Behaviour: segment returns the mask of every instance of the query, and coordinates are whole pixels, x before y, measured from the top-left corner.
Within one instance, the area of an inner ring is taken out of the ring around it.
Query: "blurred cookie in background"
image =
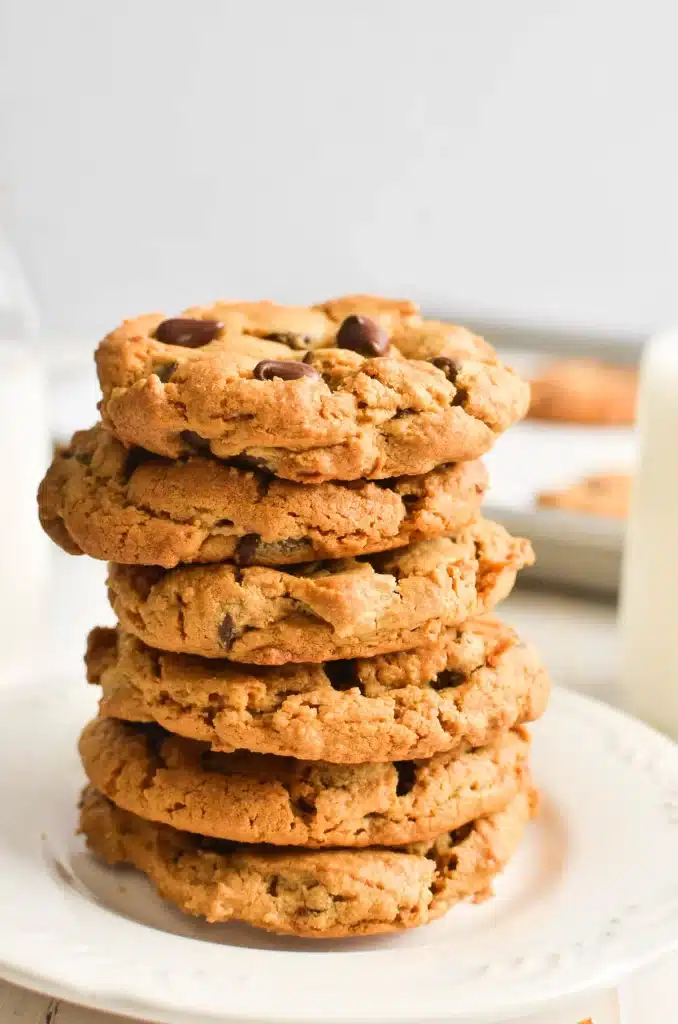
[[[542,372],[531,381],[531,400],[528,418],[594,425],[632,425],[635,421],[635,412],[638,378],[636,367],[616,365],[593,359],[568,359],[548,363]]]
[[[632,475],[627,472],[609,472],[590,475],[560,490],[546,491],[537,495],[537,506],[541,508],[553,508],[590,515],[620,519],[624,519],[628,516]]]

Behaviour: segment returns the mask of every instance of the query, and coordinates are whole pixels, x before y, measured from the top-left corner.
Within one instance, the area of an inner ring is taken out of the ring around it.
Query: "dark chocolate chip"
[[[385,355],[391,345],[386,331],[375,321],[365,316],[357,315],[351,315],[343,321],[337,333],[336,340],[336,347],[354,351],[368,358],[376,357]]]
[[[450,832],[449,837],[450,842],[454,847],[464,841],[472,832],[475,826],[475,822],[472,821]]]
[[[400,761],[395,763],[398,778],[396,790],[396,795],[400,797],[409,794],[414,787],[416,780],[416,765],[411,761]]]
[[[280,876],[274,875],[267,881],[267,893],[274,898],[278,896],[280,881]]]
[[[313,338],[309,336],[287,332],[272,332],[264,336],[265,340],[274,341],[285,345],[295,350],[301,350],[308,349],[313,342]]]
[[[234,637],[234,622],[232,616],[226,613],[219,628],[219,638],[223,646],[227,649],[231,644]]]
[[[312,364],[313,362],[314,353],[312,349],[304,355],[302,362],[305,364]]]
[[[338,660],[327,662],[324,666],[325,673],[334,689],[341,691],[345,691],[360,686],[360,681],[358,677],[355,662],[352,660]]]
[[[179,366],[179,362],[172,362],[160,365],[154,369],[154,372],[161,382],[166,383],[169,381],[174,372]]]
[[[292,802],[294,807],[300,814],[311,816],[316,814],[316,807],[303,797],[299,797]]]
[[[460,406],[464,404],[468,399],[468,391],[456,384],[456,393],[453,399],[451,404],[454,406]]]
[[[431,360],[432,365],[441,370],[450,382],[454,383],[460,368],[460,364],[453,359],[445,356],[439,356],[432,359]]]
[[[251,564],[256,553],[260,539],[260,535],[256,533],[249,533],[239,539],[235,550],[234,559],[235,563],[240,566],[246,566]]]
[[[209,453],[210,449],[210,442],[194,431],[188,430],[183,430],[180,436],[182,441],[190,448],[192,452],[199,453]]]
[[[88,466],[92,464],[93,453],[87,452],[76,452],[73,456],[77,462],[83,465]]]
[[[169,345],[191,348],[199,348],[207,344],[216,338],[223,327],[221,322],[213,320],[205,320],[186,318],[174,318],[163,321],[156,330],[155,338],[159,341]]]
[[[139,447],[134,447],[129,450],[125,460],[123,471],[124,477],[128,481],[136,470],[139,467],[149,461],[153,460],[156,456],[144,449]]]
[[[287,381],[299,379],[306,377],[314,379],[320,379],[320,373],[308,364],[298,361],[285,361],[263,360],[254,367],[253,374],[256,380],[268,381],[277,378]]]
[[[461,685],[466,681],[466,677],[463,672],[456,670],[443,670],[430,683],[431,688],[435,690],[440,690],[448,688],[454,688]]]

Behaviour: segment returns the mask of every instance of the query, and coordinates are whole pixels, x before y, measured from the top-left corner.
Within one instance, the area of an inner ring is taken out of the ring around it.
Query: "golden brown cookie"
[[[484,899],[491,891],[492,882],[514,854],[535,807],[535,795],[529,786],[501,811],[428,842],[397,848],[337,849],[316,851],[237,844],[203,837],[147,821],[118,807],[90,787],[83,795],[80,828],[91,850],[110,864],[132,864],[147,875],[162,896],[186,912],[213,922],[239,920],[272,932],[312,938],[335,938],[391,932],[426,924],[466,898]]]
[[[102,686],[101,714],[130,721],[159,723],[171,732],[208,743],[216,750],[246,749],[271,754],[342,763],[376,762],[429,757],[440,752],[480,746],[493,742],[499,734],[519,724],[536,720],[545,711],[550,689],[549,677],[534,647],[521,643],[514,630],[494,618],[473,620],[443,630],[435,645],[368,659],[262,667],[167,653],[150,648],[123,630],[97,628],[90,634],[86,659],[88,680]]]
[[[195,456],[173,461],[136,449],[127,449],[100,425],[75,434],[70,444],[57,452],[37,494],[42,528],[66,551],[124,564],[159,565],[170,568],[182,563],[234,560],[239,564],[285,565],[321,558],[337,558],[400,547],[417,540],[441,536],[464,527],[476,516],[487,484],[487,474],[481,462],[475,461],[442,467],[424,475],[373,482],[365,481],[308,485],[277,479],[263,472],[235,468],[211,457]]]
[[[592,359],[570,359],[555,362],[546,367],[542,373],[531,382],[529,418],[595,425],[630,425],[634,423],[638,381],[638,373],[634,367],[619,366]]]
[[[84,769],[92,785],[117,805],[144,818],[203,835],[243,842],[315,848],[343,846],[400,845],[432,838],[504,807],[526,785],[529,738],[523,730],[511,730],[488,747],[442,754],[426,760],[340,765],[245,752],[227,753],[213,752],[207,744],[172,735],[159,727],[97,717],[84,728],[79,747]]]
[[[188,310],[180,318],[167,319],[158,313],[128,321],[101,341],[96,356],[103,397],[101,408],[104,422],[121,441],[173,458],[195,451],[209,451],[223,459],[236,459],[299,482],[419,475],[447,463],[478,458],[491,447],[496,437],[525,414],[529,399],[529,387],[499,361],[489,345],[463,328],[422,319],[414,304],[364,296],[350,296],[312,308],[283,307],[270,303],[218,303]]]
[[[632,478],[629,473],[600,473],[586,477],[560,490],[543,492],[537,496],[537,507],[557,509],[590,515],[622,519],[627,517],[629,509]]]
[[[350,657],[361,657],[414,647],[433,641],[445,627],[490,609],[510,592],[518,570],[533,560],[532,548],[526,540],[511,537],[500,525],[482,519],[449,538],[418,542],[396,551],[360,558],[306,564],[286,571],[256,566],[244,568],[228,563],[167,569],[110,565],[108,581],[111,604],[122,625],[145,642],[163,650],[262,664],[282,664],[288,661],[321,661]]]

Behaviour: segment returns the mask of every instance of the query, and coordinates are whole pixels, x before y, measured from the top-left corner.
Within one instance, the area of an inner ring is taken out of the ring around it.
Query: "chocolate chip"
[[[280,880],[280,876],[274,875],[267,881],[267,893],[275,899],[278,895]]]
[[[390,346],[390,341],[384,329],[375,321],[365,316],[357,315],[350,315],[343,321],[337,333],[336,340],[336,347],[354,351],[368,358],[385,355]]]
[[[219,638],[223,646],[226,648],[230,647],[234,636],[234,622],[232,616],[226,613],[219,628]]]
[[[235,563],[240,566],[251,565],[260,540],[260,535],[256,533],[251,533],[245,535],[238,540],[234,556]]]
[[[458,845],[466,839],[470,835],[474,828],[476,822],[472,821],[454,830],[449,833],[449,840],[452,846]]]
[[[210,453],[210,442],[194,431],[188,430],[183,430],[180,435],[182,441],[190,448],[192,452],[199,453]]]
[[[355,662],[352,660],[339,660],[327,662],[324,667],[325,673],[334,689],[341,691],[345,691],[355,687],[359,687],[360,683],[357,673]]]
[[[461,685],[466,681],[466,677],[463,672],[456,670],[442,670],[430,683],[431,688],[435,690],[440,690],[448,688],[454,688]]]
[[[287,332],[272,332],[264,336],[265,340],[274,341],[287,346],[295,350],[301,350],[308,349],[313,342],[313,338],[309,336]]]
[[[288,381],[304,378],[320,379],[320,374],[311,365],[298,361],[285,361],[263,360],[254,367],[253,374],[256,380],[268,381],[277,378]]]
[[[398,778],[396,790],[396,795],[400,797],[409,794],[414,787],[416,780],[416,765],[410,761],[400,761],[395,763]]]
[[[170,362],[154,368],[154,372],[161,382],[167,383],[176,369],[178,368],[179,364],[178,362]]]
[[[85,466],[91,465],[93,453],[85,452],[76,452],[73,456],[77,462]]]
[[[216,338],[223,327],[221,322],[213,320],[205,320],[186,318],[174,318],[163,321],[156,329],[155,336],[157,340],[169,345],[191,348],[199,348],[207,344]]]
[[[460,368],[460,364],[456,361],[446,356],[439,356],[432,359],[431,360],[432,365],[441,370],[449,381],[454,383]]]
[[[294,808],[303,815],[311,816],[316,814],[316,807],[303,797],[298,797],[296,800],[292,801]]]
[[[134,447],[129,450],[124,463],[123,472],[124,477],[128,481],[136,470],[142,465],[156,457],[153,454],[142,448],[138,447]]]

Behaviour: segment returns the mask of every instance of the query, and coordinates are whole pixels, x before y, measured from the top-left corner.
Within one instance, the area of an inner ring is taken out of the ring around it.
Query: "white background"
[[[225,295],[303,300],[351,289],[404,293],[459,311],[646,331],[675,317],[678,259],[677,6],[670,0],[285,0],[0,0],[0,216],[40,300],[48,335],[78,339],[87,347],[123,316],[155,308],[171,309]]]

